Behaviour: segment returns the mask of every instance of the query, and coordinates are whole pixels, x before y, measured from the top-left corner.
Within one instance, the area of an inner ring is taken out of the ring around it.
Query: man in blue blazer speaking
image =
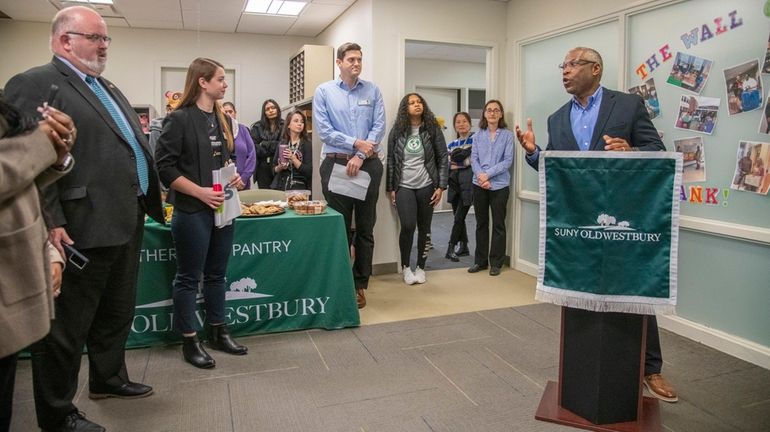
[[[642,99],[637,95],[622,93],[605,88],[600,85],[603,69],[602,57],[596,50],[578,46],[567,53],[563,63],[558,66],[562,69],[562,80],[565,90],[574,97],[548,118],[548,142],[546,150],[580,151],[664,151],[665,147],[650,119]],[[661,374],[662,359],[657,322],[654,315],[648,319],[644,385],[655,397],[668,402],[676,402],[678,398],[676,391]],[[526,161],[537,171],[540,149],[536,144],[531,119],[527,119],[527,128],[525,132],[517,126],[515,130],[518,140],[526,152]]]

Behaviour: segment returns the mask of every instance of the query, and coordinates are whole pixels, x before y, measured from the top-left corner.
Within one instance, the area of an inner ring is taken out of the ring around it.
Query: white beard
[[[94,60],[87,60],[79,56],[73,52],[73,56],[87,67],[92,71],[97,73],[97,75],[101,75],[106,68],[106,59],[102,60],[98,57]]]

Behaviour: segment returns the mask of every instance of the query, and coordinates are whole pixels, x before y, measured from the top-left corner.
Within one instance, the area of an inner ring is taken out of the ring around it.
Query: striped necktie
[[[114,120],[121,132],[124,138],[130,145],[135,155],[138,179],[143,194],[147,195],[148,185],[148,165],[143,151],[134,134],[122,116],[118,113],[118,109],[113,103],[96,79],[91,76],[86,76],[86,81],[95,94]]]

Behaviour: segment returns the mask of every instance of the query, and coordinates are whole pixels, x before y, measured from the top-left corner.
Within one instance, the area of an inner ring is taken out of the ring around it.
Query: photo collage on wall
[[[759,114],[758,132],[770,136],[770,93],[765,95],[761,74],[770,74],[770,34],[768,34],[766,51],[763,57],[752,59],[723,69],[724,85],[722,95],[702,94],[716,61],[677,51],[670,70],[665,78],[667,84],[689,92],[680,95],[673,128],[710,136],[717,130],[718,114],[723,95],[726,99],[728,117],[719,119],[720,122],[730,122],[731,116]],[[734,176],[729,180],[731,189],[765,195],[770,188],[770,143],[745,140],[738,137]],[[706,167],[706,139],[698,135],[674,139],[674,150],[683,154],[683,183],[705,182],[707,178]],[[629,93],[638,95],[642,98],[651,120],[661,116],[661,108],[655,81],[650,78],[641,84],[628,89]],[[663,133],[659,131],[662,139]]]

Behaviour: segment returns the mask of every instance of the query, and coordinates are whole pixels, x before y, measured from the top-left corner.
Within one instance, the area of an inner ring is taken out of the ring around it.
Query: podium
[[[535,419],[596,431],[613,431],[632,432],[661,431],[659,404],[657,399],[642,396],[642,384],[644,369],[647,321],[647,315],[607,312],[595,312],[572,308],[562,307],[562,317],[560,345],[559,382],[549,381],[535,415]]]

